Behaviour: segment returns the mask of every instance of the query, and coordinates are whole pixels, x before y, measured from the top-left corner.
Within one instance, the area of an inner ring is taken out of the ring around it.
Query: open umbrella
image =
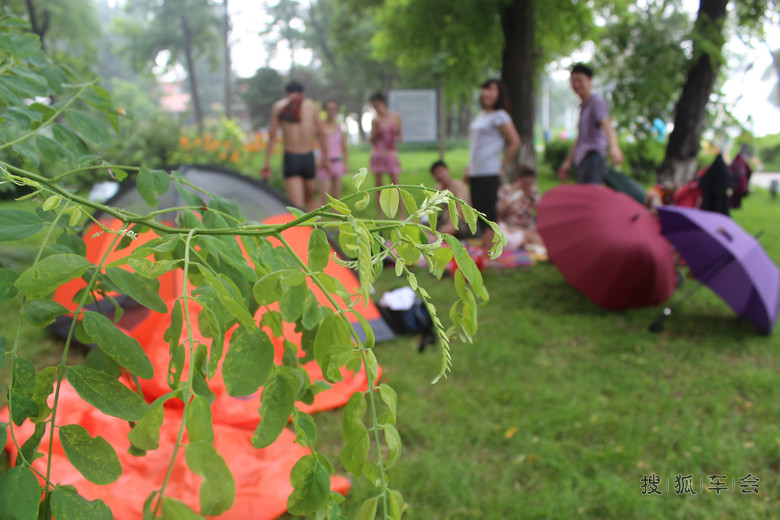
[[[777,267],[768,256],[756,238],[744,231],[736,222],[722,214],[693,208],[670,206],[658,207],[663,234],[674,244],[696,278],[715,292],[740,316],[767,334],[771,333],[777,318],[780,275]]]
[[[602,186],[592,185],[562,185],[546,192],[539,203],[537,227],[545,242],[550,260],[561,272],[568,282],[598,305],[613,311],[658,304],[670,298],[676,283],[676,277],[670,245],[660,233],[660,225],[646,208],[627,195]]]

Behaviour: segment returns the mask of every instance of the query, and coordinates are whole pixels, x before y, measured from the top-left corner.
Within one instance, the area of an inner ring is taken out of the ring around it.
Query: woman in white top
[[[473,207],[486,215],[489,220],[496,221],[497,216],[496,207],[498,190],[504,180],[504,171],[513,163],[521,142],[520,138],[509,114],[510,106],[507,88],[500,79],[490,79],[481,84],[480,103],[482,109],[469,127],[470,145],[470,158],[466,174],[470,187]],[[483,248],[489,248],[493,238],[492,229],[480,222]]]

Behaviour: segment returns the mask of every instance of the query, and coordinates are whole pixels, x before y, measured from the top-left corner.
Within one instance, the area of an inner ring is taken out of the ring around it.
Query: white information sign
[[[436,142],[438,138],[437,109],[438,105],[436,89],[393,89],[388,91],[388,104],[389,108],[398,112],[402,119],[402,125],[403,141],[411,143],[419,142]]]

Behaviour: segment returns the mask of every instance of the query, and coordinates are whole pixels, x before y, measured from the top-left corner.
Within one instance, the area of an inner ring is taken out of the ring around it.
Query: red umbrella
[[[562,185],[546,192],[539,202],[537,227],[545,242],[550,260],[572,286],[587,296],[597,305],[612,310],[640,307],[662,303],[670,297],[675,287],[676,277],[670,243],[660,234],[660,225],[644,206],[625,194],[597,185]]]

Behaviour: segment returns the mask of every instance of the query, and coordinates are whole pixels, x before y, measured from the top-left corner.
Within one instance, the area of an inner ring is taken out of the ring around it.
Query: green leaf
[[[106,374],[83,366],[73,366],[67,370],[66,377],[79,395],[90,404],[104,413],[128,421],[137,421],[142,418],[146,410],[147,406],[142,397]]]
[[[379,497],[372,497],[363,502],[355,517],[355,520],[374,520],[376,517]]]
[[[87,146],[78,134],[68,127],[57,123],[51,124],[52,133],[55,139],[67,149],[73,152],[77,156],[81,156],[86,155],[89,151]]]
[[[269,305],[279,300],[283,293],[281,285],[281,271],[275,271],[264,276],[257,281],[253,287],[253,294],[256,301],[259,305]]]
[[[170,178],[166,172],[159,170],[153,170],[145,167],[141,167],[136,179],[137,188],[139,193],[150,207],[157,207],[158,203],[157,195],[163,195],[168,191],[170,184]]]
[[[38,299],[43,298],[55,290],[60,286],[83,274],[92,265],[84,257],[71,254],[57,254],[46,257],[23,272],[15,283],[16,288],[31,299]]]
[[[436,278],[440,279],[453,257],[453,253],[450,248],[440,247],[433,252],[427,259],[430,271]]]
[[[388,490],[388,510],[389,515],[392,520],[401,520],[404,508],[404,502],[403,495],[399,491],[395,490]]]
[[[99,348],[94,348],[89,351],[85,360],[84,365],[95,370],[100,371],[114,378],[118,378],[122,372],[122,367],[106,354]]]
[[[418,211],[418,207],[416,202],[414,198],[410,193],[405,190],[400,190],[400,195],[408,214],[412,215]]]
[[[211,444],[202,441],[191,443],[186,447],[185,456],[188,467],[196,474],[204,477],[199,494],[201,510],[201,515],[217,516],[229,510],[234,503],[236,487],[234,478],[223,458]]]
[[[349,439],[344,438],[346,442],[340,454],[340,460],[346,470],[356,476],[360,475],[367,461],[370,449],[370,439],[367,431],[364,428],[363,431],[354,433]]]
[[[391,468],[400,457],[402,449],[402,444],[400,436],[395,426],[388,424],[384,424],[379,427],[384,431],[385,440],[388,450],[385,465],[386,468]]]
[[[19,456],[17,459],[17,465],[22,465],[22,460],[30,462],[42,456],[43,455],[37,452],[37,451],[46,432],[46,423],[41,422],[36,424],[33,434],[24,442],[19,452]]]
[[[323,371],[327,365],[325,357],[329,349],[339,346],[342,347],[347,347],[351,350],[354,347],[351,339],[351,328],[341,315],[332,314],[325,318],[320,325],[314,340],[314,356]]]
[[[355,187],[356,191],[360,190],[360,188],[366,177],[368,172],[366,167],[364,167],[359,169],[357,173],[353,176],[352,181]]]
[[[222,368],[226,390],[229,396],[245,396],[253,394],[266,382],[274,362],[274,346],[266,333],[256,327],[249,329],[240,326],[233,333],[230,343]]]
[[[481,294],[483,287],[482,276],[474,261],[471,257],[468,252],[458,239],[449,235],[445,235],[444,239],[453,251],[454,257],[459,269],[471,285],[476,294]]]
[[[54,322],[57,317],[68,313],[70,311],[60,304],[52,300],[33,300],[24,308],[24,317],[27,322],[36,327],[44,327]]]
[[[371,199],[370,195],[367,193],[365,193],[362,198],[358,199],[355,203],[355,209],[360,211],[366,208],[367,208],[370,203]]]
[[[313,418],[308,414],[297,409],[294,409],[293,418],[293,424],[296,434],[296,438],[295,442],[305,447],[316,442],[317,437],[316,426]]]
[[[102,147],[107,147],[111,145],[111,138],[106,130],[106,126],[90,115],[73,109],[69,109],[65,111],[65,119],[85,140],[96,144]]]
[[[147,408],[147,410],[143,417],[134,425],[128,435],[128,439],[133,446],[144,450],[154,450],[159,447],[160,431],[163,422],[164,414],[164,409],[162,403],[155,403]]]
[[[22,424],[26,418],[37,416],[40,412],[39,408],[36,402],[33,398],[35,390],[36,378],[35,367],[32,362],[26,359],[17,357],[14,360],[12,369],[14,374],[13,383],[10,390],[14,397],[11,412],[11,416],[14,423],[18,425]]]
[[[198,442],[202,441],[212,445],[214,441],[214,433],[212,425],[212,416],[209,403],[203,396],[195,396],[188,409],[188,413],[186,423],[187,432],[190,442]]]
[[[211,272],[206,269],[202,269],[201,271],[206,281],[211,288],[215,290],[217,297],[226,310],[240,322],[244,327],[251,328],[255,326],[254,318],[243,303],[238,297],[237,290],[230,280],[224,275],[220,273],[218,276],[214,276]],[[227,290],[229,286],[232,290]]]
[[[86,245],[81,236],[69,233],[63,233],[58,236],[56,242],[59,245],[66,247],[71,253],[82,256],[86,256]]]
[[[321,462],[319,457],[315,454],[310,454],[303,457],[296,463],[291,472],[290,481],[294,489],[287,502],[288,510],[291,514],[300,516],[313,514],[326,503],[330,495],[330,473],[327,466]]]
[[[51,498],[51,509],[55,520],[113,520],[114,517],[109,507],[100,499],[90,501],[80,495],[74,490],[62,487],[57,487],[52,491]]]
[[[132,373],[145,379],[151,379],[154,375],[154,367],[138,341],[124,333],[107,317],[96,312],[88,311],[83,313],[82,321],[85,331],[106,354]]]
[[[24,210],[0,210],[0,241],[22,240],[31,236],[38,232],[45,223],[44,219],[37,214],[25,211]]]
[[[394,187],[390,188],[381,189],[379,203],[380,201],[380,207],[383,213],[389,218],[395,217],[399,206],[399,192],[397,188]]]
[[[310,290],[305,284],[300,284],[289,288],[284,292],[279,301],[279,309],[284,320],[290,323],[297,321],[301,316],[303,312],[303,305]]]
[[[330,194],[326,193],[329,203],[330,207],[336,211],[344,215],[350,215],[351,211],[347,205],[340,200],[333,197]]]
[[[111,139],[105,127],[101,122],[90,115],[73,109],[69,109],[65,111],[65,119],[85,140],[96,144],[102,147],[108,147],[111,143]]]
[[[74,424],[59,427],[59,438],[66,456],[71,463],[86,479],[95,484],[102,485],[108,484],[118,479],[122,473],[122,467],[118,457],[112,446],[102,437],[91,437],[88,431],[83,426]]]
[[[183,317],[180,299],[177,299],[172,308],[170,318],[170,324],[163,336],[164,341],[169,344],[169,351],[173,352],[174,348],[178,345],[181,337],[183,326]]]
[[[39,423],[45,420],[49,416],[51,409],[48,405],[48,397],[53,391],[54,383],[57,373],[57,367],[53,366],[49,366],[41,369],[35,376],[35,383],[32,398],[37,404],[38,408],[38,414],[29,418],[34,423]]]
[[[19,275],[15,271],[8,269],[0,268],[0,303],[6,302],[14,298],[18,292],[18,291],[14,285]]]
[[[448,205],[448,210],[451,221],[455,229],[458,230],[459,221],[460,219],[456,201],[450,198],[447,203]]]
[[[261,403],[260,413],[261,419],[251,439],[252,445],[256,448],[265,448],[274,442],[288,422],[293,411],[296,392],[294,380],[287,367],[278,367],[265,383],[261,397]]]
[[[158,280],[145,278],[124,269],[118,268],[110,268],[106,270],[106,274],[111,281],[118,287],[121,292],[127,295],[140,304],[158,313],[167,313],[168,309],[165,303],[160,296],[160,284]]]
[[[167,497],[163,499],[162,508],[162,520],[204,520],[204,517],[194,512],[185,504],[175,499]]]
[[[283,334],[283,326],[282,319],[280,313],[273,311],[269,311],[264,313],[261,319],[260,323],[260,327],[268,327],[274,337],[280,338]]]
[[[326,233],[319,228],[315,228],[310,235],[308,250],[308,266],[311,270],[316,272],[324,270],[328,263],[331,249]]]
[[[478,214],[474,209],[467,205],[461,205],[461,210],[463,214],[465,220],[468,225],[470,230],[472,234],[476,233],[477,226]]]
[[[387,407],[387,411],[380,416],[378,420],[380,424],[389,424],[396,425],[397,405],[397,394],[393,388],[386,384],[382,384],[377,387],[381,399]]]
[[[40,503],[42,491],[37,479],[33,472],[24,466],[16,466],[0,474],[0,502],[3,506],[0,510],[0,520],[35,520],[38,516],[38,508]]]
[[[75,159],[73,153],[58,142],[42,135],[37,135],[35,140],[37,148],[44,159],[54,162],[63,158],[71,161]]]

